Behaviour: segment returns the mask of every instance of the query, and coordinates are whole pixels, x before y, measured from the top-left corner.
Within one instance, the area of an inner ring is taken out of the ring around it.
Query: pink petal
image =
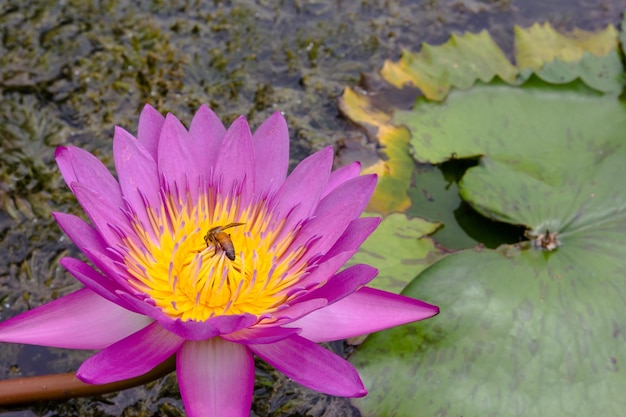
[[[347,181],[351,179],[355,178],[359,176],[361,167],[360,162],[357,161],[352,163],[338,169],[334,171],[330,174],[326,188],[322,194],[322,198],[326,196],[338,186]]]
[[[374,289],[366,287],[341,300],[289,324],[288,327],[295,327],[303,329],[301,336],[316,342],[323,342],[343,339],[370,333],[396,326],[425,319],[436,315],[439,311],[438,307],[431,305],[419,300]]]
[[[284,340],[270,344],[248,345],[255,354],[298,383],[316,391],[336,396],[351,397],[363,397],[367,392],[360,379],[355,369],[348,361],[308,340],[297,335]]]
[[[179,319],[174,319],[162,312],[160,308],[156,307],[151,299],[146,296],[142,299],[123,292],[117,292],[118,296],[123,299],[132,306],[137,311],[156,320],[167,330],[186,340],[205,340],[223,334],[231,333],[250,326],[258,320],[256,316],[248,314],[215,317],[205,321],[183,321]]]
[[[254,133],[252,142],[254,149],[254,155],[256,170],[255,192],[261,194],[268,195],[279,188],[285,180],[287,174],[289,159],[289,133],[286,121],[280,112],[275,112]]]
[[[117,295],[127,303],[136,311],[159,322],[162,327],[184,339],[188,338],[201,340],[219,335],[219,331],[213,326],[205,322],[184,322],[179,319],[175,320],[163,312],[160,308],[155,306],[153,301],[146,295],[135,294],[133,295],[123,291],[118,291]]]
[[[121,289],[116,283],[105,276],[99,273],[82,261],[72,258],[67,257],[60,260],[61,265],[86,287],[102,297],[128,310],[134,311],[133,307],[117,296],[116,291]]]
[[[221,334],[226,334],[234,332],[241,329],[246,328],[254,324],[258,319],[256,315],[246,313],[246,314],[233,315],[227,316],[219,316],[211,318],[206,321],[217,328]]]
[[[201,105],[195,114],[190,125],[189,132],[201,151],[200,157],[202,166],[206,168],[206,177],[210,178],[209,174],[210,168],[214,166],[216,162],[226,130],[218,116],[210,109],[205,105]]]
[[[110,250],[98,232],[80,218],[69,214],[59,213],[53,213],[56,221],[62,229],[86,256],[88,260],[94,264],[108,279],[116,282],[120,287],[129,289],[125,270],[120,270],[118,262],[123,261],[115,253]]]
[[[237,343],[248,344],[253,343],[258,344],[269,343],[273,343],[299,333],[301,329],[293,328],[285,328],[273,326],[269,327],[257,326],[252,328],[242,329],[233,333],[221,336],[223,339]]]
[[[372,175],[358,177],[343,184],[332,192],[320,202],[312,219],[305,223],[289,248],[295,250],[304,245],[308,251],[301,257],[301,262],[308,262],[311,257],[324,254],[334,245],[353,220],[358,218],[372,193],[376,183],[376,177]]]
[[[172,320],[171,319],[162,323],[167,329],[175,333],[188,340],[204,340],[220,334],[228,334],[250,326],[257,321],[257,317],[250,314],[241,314],[243,315],[223,316],[215,317],[203,322]]]
[[[122,210],[121,206],[119,206],[98,188],[92,189],[80,183],[73,183],[71,188],[80,204],[100,235],[104,238],[108,246],[117,246],[120,242],[119,234],[110,226],[113,225],[120,230],[127,236],[134,235],[129,223],[128,219]]]
[[[251,199],[255,181],[255,161],[252,143],[252,136],[246,120],[242,115],[235,120],[226,133],[215,166],[215,170],[213,179],[225,193],[241,194],[242,205],[245,206]]]
[[[290,213],[283,228],[284,233],[290,233],[298,223],[307,218],[313,213],[319,201],[326,184],[332,165],[333,149],[328,147],[304,159],[293,171],[278,190],[272,200],[270,208],[276,218],[283,218]],[[282,234],[277,237],[278,241],[283,238]]]
[[[310,274],[302,279],[299,284],[304,287],[309,287],[317,285],[336,273],[357,251],[359,247],[363,242],[375,229],[380,222],[381,218],[360,218],[352,221],[342,235],[328,251],[320,258],[318,267],[313,270]]]
[[[31,344],[54,347],[80,349],[102,349],[122,339],[148,325],[151,321],[146,317],[128,311],[105,299],[88,289],[82,289],[0,323],[0,341],[6,342]]]
[[[161,114],[150,105],[146,103],[140,115],[138,127],[137,139],[153,158],[156,162],[158,155],[158,145],[162,127],[164,123],[165,119]]]
[[[89,265],[77,259],[71,258],[63,258],[58,262],[75,278],[82,284],[100,296],[114,303],[127,310],[143,315],[140,311],[136,310],[134,306],[128,303],[125,298],[120,298],[118,294],[121,292],[128,292],[128,290],[134,290],[128,286],[126,281],[120,280],[114,280],[107,276],[101,274]]]
[[[98,158],[81,148],[71,147],[58,147],[55,152],[55,158],[65,182],[71,187],[73,183],[79,183],[91,189],[97,189],[107,196],[112,206],[118,207],[122,206],[122,197],[120,188],[118,183],[108,169]]]
[[[225,341],[219,338],[213,338],[205,341],[185,342],[177,356],[177,371],[180,391],[187,415],[191,417],[246,417],[250,415],[254,382],[254,362],[252,354],[245,346]]]
[[[270,318],[276,321],[275,324],[282,324],[291,322],[318,309],[322,308],[327,305],[327,300],[320,298],[310,299],[300,301],[298,298],[292,305],[282,308],[276,312],[269,314]],[[260,325],[262,328],[263,324]]]
[[[133,277],[129,277],[126,271],[123,270],[124,265],[119,263],[106,254],[98,251],[93,251],[89,248],[82,248],[82,251],[91,262],[109,279],[117,283],[118,286],[125,292],[136,294],[140,292],[129,284],[129,280],[134,279]]]
[[[146,210],[146,202],[152,207],[160,207],[161,203],[159,193],[160,185],[156,161],[140,143],[140,142],[122,128],[116,127],[114,137],[113,150],[116,169],[123,195],[139,218],[146,229],[149,229],[150,222]]]
[[[191,193],[194,202],[200,189],[200,184],[206,180],[206,167],[202,165],[201,151],[181,122],[173,114],[167,114],[161,133],[159,144],[157,162],[159,171],[168,185],[170,190],[178,190],[179,196],[185,196],[187,192]]]
[[[332,304],[345,297],[350,295],[371,281],[378,273],[377,269],[365,264],[358,264],[343,270],[330,278],[326,284],[321,287],[311,291],[297,300],[301,301],[321,298],[327,300],[328,304]]]
[[[342,253],[347,252],[354,254],[365,240],[366,240],[381,222],[381,218],[377,217],[369,217],[365,218],[359,218],[352,221],[348,226],[344,232],[331,248],[324,255],[320,260],[321,263]]]
[[[354,208],[355,219],[361,215],[372,195],[377,182],[377,176],[374,174],[356,177],[339,185],[325,197],[320,202],[315,212],[315,216],[322,216],[327,212],[333,212],[337,204],[341,204],[341,202],[347,200],[356,205]]]
[[[127,281],[128,277],[126,271],[119,266],[122,259],[108,248],[98,232],[80,218],[69,214],[59,213],[53,213],[55,219],[62,229],[86,256],[88,260],[94,264],[109,280],[116,282],[119,288],[123,288],[130,292],[131,289]]]
[[[89,248],[95,251],[106,253],[107,251],[107,244],[98,232],[92,227],[79,217],[66,213],[54,212],[53,215],[58,224],[65,233],[79,249]]]
[[[162,328],[157,322],[152,324],[110,346],[96,354],[84,362],[77,371],[77,376],[81,381],[92,384],[103,384],[133,378],[145,374],[164,361],[179,349],[184,340]]]

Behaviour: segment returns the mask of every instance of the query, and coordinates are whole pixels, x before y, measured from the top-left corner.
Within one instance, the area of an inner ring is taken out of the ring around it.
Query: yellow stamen
[[[215,316],[248,313],[258,315],[274,311],[286,301],[285,291],[300,279],[307,265],[292,267],[303,253],[303,248],[288,250],[294,237],[293,233],[286,233],[278,240],[282,225],[281,220],[271,218],[264,202],[238,211],[239,199],[223,198],[210,189],[196,204],[190,204],[191,196],[185,196],[186,201],[179,200],[170,195],[164,205],[157,211],[148,211],[150,225],[143,225],[137,220],[133,226],[141,242],[134,242],[129,238],[125,240],[126,248],[125,264],[131,277],[130,284],[138,290],[147,294],[169,316],[186,320],[203,321]],[[204,238],[209,229],[231,223],[244,223],[224,231],[229,234],[235,250],[235,261],[229,260],[221,249],[211,242],[207,243]]]

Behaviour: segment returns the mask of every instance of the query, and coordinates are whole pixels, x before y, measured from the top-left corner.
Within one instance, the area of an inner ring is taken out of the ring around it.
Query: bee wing
[[[226,230],[226,229],[242,225],[246,224],[244,223],[229,223],[221,228],[221,230]]]

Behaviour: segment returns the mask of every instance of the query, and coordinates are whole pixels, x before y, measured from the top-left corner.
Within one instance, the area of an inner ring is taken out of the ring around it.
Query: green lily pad
[[[414,176],[413,186],[408,190],[412,205],[407,212],[408,216],[422,217],[430,221],[440,223],[441,227],[432,234],[432,238],[443,247],[455,250],[470,248],[480,244],[490,248],[495,248],[505,242],[512,243],[519,242],[523,229],[503,223],[497,223],[483,216],[477,212],[468,204],[460,198],[456,171],[464,171],[468,168],[457,163],[437,167],[430,165],[420,165]]]
[[[571,239],[552,254],[527,247],[510,255],[491,250],[459,252],[443,259],[424,272],[403,292],[439,304],[442,313],[433,319],[372,335],[352,358],[371,394],[355,402],[365,416],[406,416],[415,417],[440,415],[472,417],[495,416],[622,416],[625,404],[621,393],[626,387],[624,370],[626,331],[623,277],[626,273],[625,263],[616,261],[614,252],[590,258],[587,238]],[[584,257],[591,262],[581,265],[579,257]]]
[[[434,242],[428,235],[433,233],[439,228],[441,224],[429,222],[420,218],[407,218],[405,214],[395,213],[384,218],[379,226],[363,244],[347,265],[366,263],[379,269],[379,275],[373,280],[369,286],[376,288],[398,293],[419,273],[442,256],[445,252],[436,246]]]
[[[497,250],[468,250],[449,255],[423,272],[406,289],[404,293],[440,305],[442,313],[437,318],[372,336],[352,358],[369,388],[378,393],[355,402],[365,416],[430,416],[439,414],[457,416],[555,416],[622,415],[625,403],[615,393],[626,390],[626,351],[623,347],[626,336],[626,197],[619,180],[626,177],[626,110],[624,102],[615,95],[601,95],[578,82],[556,86],[534,79],[521,88],[501,85],[483,85],[464,92],[454,91],[443,104],[420,101],[412,112],[396,112],[395,122],[406,125],[412,133],[413,155],[421,161],[437,163],[454,158],[481,157],[478,165],[468,169],[459,184],[459,194],[477,210],[491,219],[526,226],[531,241],[502,246]]]
[[[414,175],[414,186],[409,189],[409,194],[412,204],[407,213],[413,216],[419,216],[442,225],[432,236],[440,244],[447,248],[454,249],[463,249],[475,246],[479,242],[467,234],[460,226],[455,217],[455,212],[463,202],[458,193],[458,184],[454,181],[448,181],[440,170],[436,167],[428,165],[421,165]]]
[[[438,163],[449,159],[483,155],[480,165],[469,169],[459,185],[461,195],[483,214],[493,219],[536,228],[543,227],[566,234],[565,224],[571,228],[588,216],[599,216],[588,209],[600,205],[607,209],[602,197],[614,191],[610,179],[620,167],[619,159],[622,155],[623,134],[626,130],[626,107],[616,96],[599,95],[591,91],[583,92],[576,84],[556,89],[548,84],[537,82],[526,88],[480,86],[466,92],[456,92],[450,95],[445,106],[429,103],[422,104],[412,112],[397,112],[396,120],[407,125],[413,133],[411,142],[415,156],[427,162]],[[594,177],[599,174],[604,175],[608,183]]]

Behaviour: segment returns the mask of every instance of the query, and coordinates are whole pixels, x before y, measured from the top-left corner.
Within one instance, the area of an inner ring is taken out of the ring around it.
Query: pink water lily
[[[244,117],[239,117],[227,131],[214,113],[204,105],[196,112],[188,131],[174,115],[164,117],[149,105],[141,114],[136,138],[118,126],[115,131],[113,149],[117,178],[92,154],[75,147],[60,147],[55,155],[62,175],[90,219],[90,224],[71,214],[54,213],[58,224],[83,252],[91,264],[72,258],[64,258],[61,263],[85,288],[0,323],[0,341],[68,348],[100,350],[81,365],[76,375],[87,383],[102,384],[142,375],[175,353],[179,384],[184,405],[189,416],[249,416],[254,382],[254,354],[261,358],[298,383],[329,395],[361,397],[367,392],[352,364],[316,343],[360,335],[433,316],[439,309],[421,301],[366,287],[378,270],[362,264],[339,270],[378,225],[379,218],[360,218],[376,184],[375,175],[361,175],[357,162],[332,172],[333,148],[324,149],[303,160],[288,177],[289,141],[287,125],[281,113],[275,113],[252,134]]]

